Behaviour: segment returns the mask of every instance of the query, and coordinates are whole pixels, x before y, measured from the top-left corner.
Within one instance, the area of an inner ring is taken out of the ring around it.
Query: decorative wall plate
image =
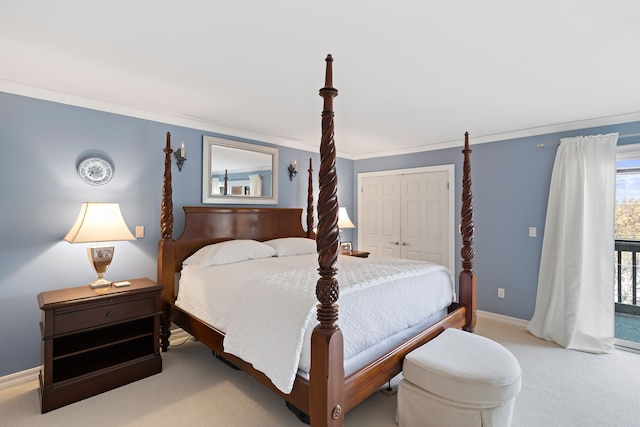
[[[89,157],[80,162],[77,169],[80,176],[85,182],[91,185],[103,185],[107,183],[111,180],[113,173],[113,165],[108,161],[99,157]]]

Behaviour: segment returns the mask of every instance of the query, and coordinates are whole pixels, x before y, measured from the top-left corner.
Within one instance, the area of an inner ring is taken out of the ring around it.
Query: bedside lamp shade
[[[338,224],[339,235],[338,235],[340,247],[340,253],[351,253],[352,249],[350,242],[345,242],[346,247],[343,247],[343,243],[342,230],[349,228],[355,228],[355,226],[349,217],[349,216],[345,207],[339,207],[338,216]]]
[[[128,228],[124,220],[118,203],[83,203],[78,217],[75,223],[64,238],[64,240],[70,243],[83,243],[112,241],[131,240],[135,240],[135,238]]]
[[[136,240],[128,228],[124,220],[118,203],[83,203],[77,219],[71,229],[63,239],[70,243],[90,243],[129,240]],[[114,249],[112,245],[87,247],[88,257],[98,276],[96,281],[89,283],[92,288],[110,286],[111,282],[103,278],[113,258]]]
[[[338,218],[338,224],[337,224],[340,229],[353,228],[355,228],[355,226],[349,217],[349,216],[345,207],[339,207]]]

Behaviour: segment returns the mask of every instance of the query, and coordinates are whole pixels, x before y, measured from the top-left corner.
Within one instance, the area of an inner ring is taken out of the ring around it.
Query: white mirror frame
[[[203,161],[202,188],[202,204],[278,204],[278,149],[274,148],[224,139],[205,135],[203,135],[203,150],[202,157]],[[267,154],[271,156],[272,182],[271,184],[272,192],[271,196],[225,195],[214,195],[211,188],[212,182],[212,166],[211,162],[212,150],[214,146],[233,148],[235,149]]]

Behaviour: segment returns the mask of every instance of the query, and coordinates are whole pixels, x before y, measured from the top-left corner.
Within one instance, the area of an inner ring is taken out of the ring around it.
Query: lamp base
[[[98,246],[87,248],[88,257],[97,274],[97,279],[88,285],[92,288],[102,288],[111,286],[112,282],[104,278],[104,276],[113,258],[114,248],[113,246]]]
[[[89,286],[93,289],[101,288],[105,288],[111,286],[111,281],[109,280],[103,279],[99,279],[89,283]]]

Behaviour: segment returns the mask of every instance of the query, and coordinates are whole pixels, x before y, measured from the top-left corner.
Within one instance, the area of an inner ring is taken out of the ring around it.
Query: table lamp
[[[347,249],[342,250],[342,229],[351,228],[355,228],[355,226],[351,220],[345,207],[339,207],[338,218],[339,238],[341,247],[341,251],[347,252],[351,252],[351,246]]]
[[[90,202],[82,204],[77,220],[63,240],[72,243],[93,243],[132,240],[136,240],[128,228],[124,220],[118,203],[106,203]],[[112,282],[103,278],[113,258],[115,246],[107,244],[91,246],[87,248],[88,257],[96,272],[98,278],[88,285],[93,288],[98,288],[110,286]]]

